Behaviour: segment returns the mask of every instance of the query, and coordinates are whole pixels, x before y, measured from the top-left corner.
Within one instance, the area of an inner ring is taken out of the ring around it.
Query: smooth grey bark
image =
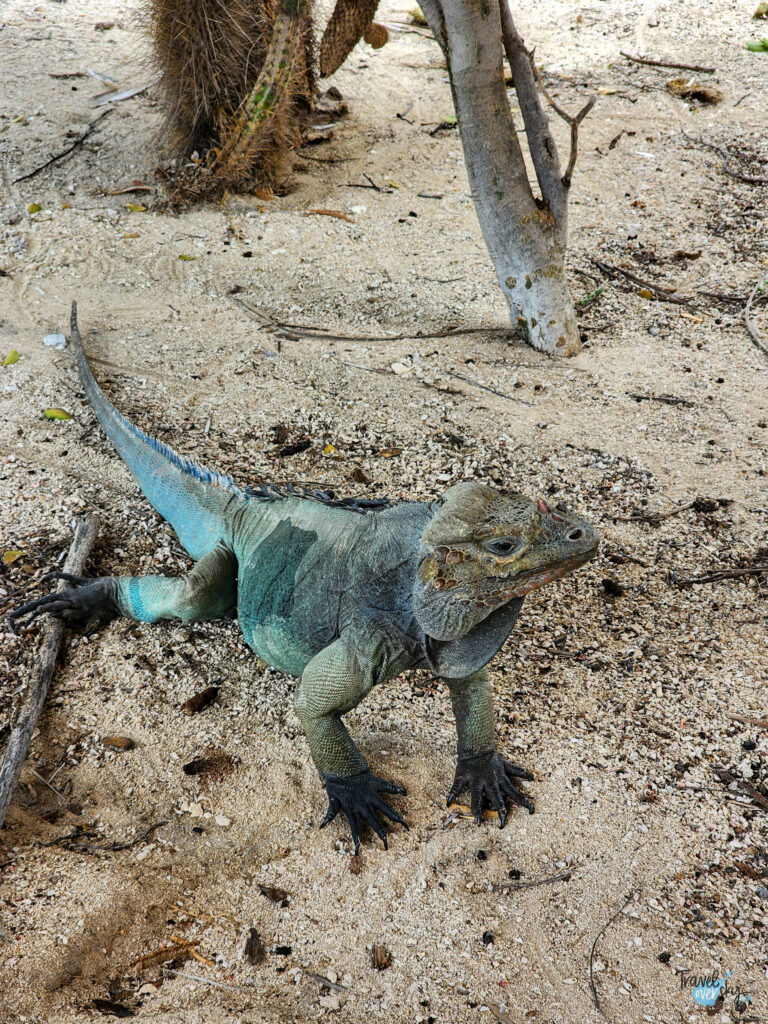
[[[515,28],[506,0],[420,0],[425,16],[446,57],[468,177],[478,219],[503,292],[509,304],[511,321],[524,331],[531,346],[551,354],[574,355],[581,349],[578,327],[564,272],[567,237],[567,195],[571,176],[562,177],[557,151],[540,98],[532,57]],[[507,96],[503,67],[504,51],[509,61],[541,197],[533,195]],[[570,122],[574,144],[578,125],[588,108],[574,119],[557,110]],[[576,155],[573,146],[569,172]]]

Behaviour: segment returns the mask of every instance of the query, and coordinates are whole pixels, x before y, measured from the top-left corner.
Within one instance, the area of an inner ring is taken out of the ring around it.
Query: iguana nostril
[[[584,532],[580,529],[575,529],[568,533],[568,539],[572,541],[576,541],[582,538]]]

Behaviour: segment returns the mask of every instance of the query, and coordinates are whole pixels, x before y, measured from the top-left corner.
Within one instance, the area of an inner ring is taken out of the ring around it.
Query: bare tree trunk
[[[471,191],[480,225],[504,295],[509,303],[511,320],[524,331],[531,345],[547,353],[571,356],[580,350],[579,331],[564,272],[567,231],[567,195],[575,152],[576,128],[588,108],[574,119],[558,110],[572,125],[572,157],[565,177],[561,174],[557,152],[539,96],[533,60],[515,29],[506,0],[421,0],[422,9],[446,57]],[[509,105],[503,71],[503,54],[507,52],[541,196],[534,197]]]

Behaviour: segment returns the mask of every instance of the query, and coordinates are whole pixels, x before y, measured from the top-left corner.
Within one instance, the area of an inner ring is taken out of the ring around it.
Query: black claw
[[[483,754],[461,756],[457,766],[455,778],[448,797],[447,804],[454,803],[464,787],[469,790],[471,811],[479,825],[482,821],[482,814],[485,809],[497,811],[499,818],[499,827],[504,829],[507,819],[506,798],[534,814],[533,805],[526,795],[520,792],[511,782],[509,777],[530,781],[534,778],[528,771],[507,761],[496,752],[491,751]]]
[[[329,798],[329,805],[326,814],[319,827],[324,828],[331,822],[334,820],[341,806],[335,798]]]
[[[381,793],[402,795],[406,792],[403,787],[387,782],[367,770],[354,776],[339,776],[328,774],[323,776],[329,799],[329,807],[321,826],[327,825],[341,809],[347,818],[355,848],[355,854],[359,853],[362,825],[366,822],[382,841],[384,848],[388,850],[387,829],[386,818],[408,827],[404,818],[382,797]]]
[[[113,582],[108,578],[94,580],[58,571],[48,574],[48,578],[60,578],[73,585],[28,602],[9,614],[8,621],[11,629],[15,634],[17,622],[28,625],[41,615],[48,614],[72,624],[84,626],[91,633],[119,613],[113,594]]]
[[[59,570],[54,570],[47,573],[42,577],[41,582],[46,582],[55,579],[61,579],[73,585],[79,587],[94,582],[92,578],[75,575]]]

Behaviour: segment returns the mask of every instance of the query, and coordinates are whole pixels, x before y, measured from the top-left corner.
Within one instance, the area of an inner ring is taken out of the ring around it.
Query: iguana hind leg
[[[534,809],[528,797],[517,789],[512,780],[521,779],[530,781],[534,778],[528,771],[504,759],[495,749],[495,728],[490,676],[486,668],[462,679],[446,679],[456,720],[458,739],[458,761],[454,781],[447,799],[448,804],[454,803],[463,789],[469,790],[471,809],[480,825],[484,809],[497,811],[501,827],[505,826],[507,814],[506,799],[533,813]]]
[[[405,820],[381,794],[405,794],[406,790],[373,774],[357,749],[341,719],[342,715],[356,706],[376,683],[388,676],[388,648],[385,638],[379,638],[374,630],[361,634],[349,632],[312,658],[303,672],[297,692],[295,706],[307,736],[311,754],[328,794],[329,806],[321,827],[331,822],[341,809],[347,818],[357,854],[362,829],[367,823],[388,847],[385,818],[408,827]]]
[[[189,622],[219,618],[236,608],[237,590],[237,561],[232,551],[223,544],[219,544],[193,567],[191,572],[182,577],[147,576],[143,577],[104,577],[94,580],[54,572],[50,576],[64,579],[72,585],[62,590],[27,603],[8,615],[12,628],[25,618],[28,624],[41,614],[49,614],[92,631],[117,616],[150,622],[174,618]]]

